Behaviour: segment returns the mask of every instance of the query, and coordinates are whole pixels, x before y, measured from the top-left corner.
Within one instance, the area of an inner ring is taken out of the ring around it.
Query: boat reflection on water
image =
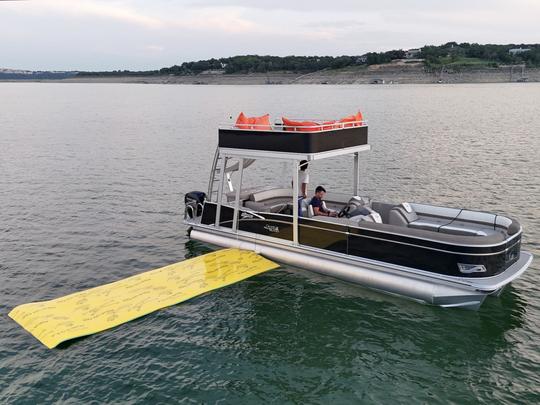
[[[336,356],[346,363],[354,360],[346,353],[349,348],[363,356],[363,350],[375,351],[368,356],[378,356],[378,352],[391,353],[403,350],[433,354],[431,358],[434,363],[455,361],[465,354],[472,359],[487,360],[498,351],[510,345],[505,337],[508,332],[523,327],[528,302],[517,289],[508,286],[498,298],[488,297],[480,311],[452,310],[403,300],[399,297],[374,291],[351,283],[321,275],[294,266],[283,266],[278,269],[257,276],[235,290],[234,299],[246,301],[240,304],[249,308],[245,324],[248,346],[255,350],[267,345],[275,350],[276,342],[288,341],[288,350],[293,349],[298,356],[314,356],[328,362],[334,362]],[[189,239],[185,244],[186,258],[196,256],[210,252],[215,247]],[[319,343],[334,341],[334,350],[321,352]],[[291,342],[290,336],[296,337]]]
[[[192,239],[188,239],[185,244],[185,254],[183,258],[188,259],[209,253],[215,250],[220,248],[216,246],[212,247],[209,245]]]

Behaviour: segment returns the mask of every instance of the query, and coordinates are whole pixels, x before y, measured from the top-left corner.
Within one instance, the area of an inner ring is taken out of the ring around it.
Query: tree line
[[[425,66],[433,66],[442,65],[450,63],[458,63],[467,59],[476,59],[490,64],[495,67],[504,64],[525,64],[531,67],[536,67],[540,66],[540,44],[511,44],[505,45],[489,44],[483,45],[475,43],[462,43],[450,42],[440,46],[424,46],[421,50],[420,57],[424,59]],[[528,49],[528,51],[512,54],[510,49]]]
[[[218,71],[229,74],[263,73],[285,71],[300,73],[308,73],[328,69],[338,69],[357,65],[364,66],[387,63],[406,57],[406,51],[401,49],[382,52],[370,52],[363,55],[351,56],[292,56],[246,55],[186,62],[157,70],[142,71],[119,70],[104,72],[79,72],[79,76],[140,76],[163,75],[195,75],[207,71]],[[540,44],[517,44],[500,45],[450,42],[439,46],[425,45],[415,57],[423,59],[426,67],[434,67],[470,59],[480,60],[496,66],[503,64],[525,64],[529,66],[540,66]],[[516,54],[511,54],[508,50],[519,47],[531,50]]]
[[[186,75],[193,74],[197,74],[209,70],[223,70],[225,74],[242,73],[261,73],[281,71],[289,71],[299,73],[307,73],[327,69],[339,69],[355,65],[383,63],[389,62],[394,59],[399,59],[404,57],[404,51],[397,50],[388,52],[376,53],[371,53],[361,56],[339,56],[335,57],[329,56],[287,56],[283,57],[275,56],[265,56],[253,55],[237,56],[225,58],[204,60],[192,62],[185,62],[180,65],[160,69],[160,74]]]

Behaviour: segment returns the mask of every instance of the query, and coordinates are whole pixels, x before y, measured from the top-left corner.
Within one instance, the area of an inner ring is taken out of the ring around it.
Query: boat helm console
[[[192,192],[185,195],[185,221],[190,227],[191,237],[211,244],[255,250],[272,259],[426,303],[448,307],[479,308],[486,296],[500,294],[503,288],[525,271],[532,259],[532,254],[521,251],[522,228],[516,220],[499,214],[410,202],[393,202],[373,200],[359,193],[358,186],[360,153],[369,151],[367,123],[363,120],[342,122],[324,120],[297,122],[304,125],[288,125],[285,118],[281,124],[243,127],[231,124],[218,129],[218,145],[211,170],[207,192]],[[309,199],[298,199],[298,176],[300,162],[347,156],[352,156],[352,185],[350,195],[328,193],[324,200],[327,211],[335,211],[335,216],[315,216]],[[242,187],[243,174],[259,159],[288,163],[292,187],[260,184],[255,187]],[[233,188],[233,176],[237,187]]]

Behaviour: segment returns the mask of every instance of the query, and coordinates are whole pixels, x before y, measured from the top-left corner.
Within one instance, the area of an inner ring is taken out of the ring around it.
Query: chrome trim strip
[[[361,228],[353,225],[343,224],[343,226],[347,226],[351,228],[356,229],[374,232],[377,232],[385,234],[422,240],[436,243],[443,244],[460,247],[481,248],[497,247],[498,246],[505,245],[509,242],[522,234],[522,226],[517,233],[509,237],[503,241],[499,243],[493,244],[484,244],[480,245],[462,244],[451,242],[444,241],[422,237],[418,236],[408,235],[404,233],[398,233],[390,232],[386,230],[382,230],[369,228]],[[328,221],[319,220],[314,217],[307,218],[301,217],[304,219],[325,223],[333,223]],[[273,215],[282,216],[290,218],[291,215],[276,213],[265,213],[268,215]],[[386,240],[387,239],[378,238],[382,240]],[[498,251],[502,252],[508,249]],[[265,214],[264,212],[260,212],[261,214]],[[298,225],[306,226],[302,224]],[[320,229],[326,229],[325,227]],[[431,249],[439,250],[435,248]],[[214,202],[209,202],[214,204]],[[423,247],[423,246],[417,245]]]
[[[364,235],[350,234],[357,237],[363,237],[394,243],[426,249],[436,251],[453,254],[459,255],[472,256],[490,256],[502,254],[513,247],[515,244],[508,248],[496,252],[488,253],[470,253],[456,252],[424,246],[412,244],[406,242],[402,242],[381,238],[373,237]]]
[[[490,256],[503,254],[514,247],[518,242],[515,243],[506,249],[490,253],[471,253],[457,252],[440,249],[403,242],[363,235],[352,234],[348,232],[343,232],[326,228],[322,228],[309,225],[300,224],[299,226],[325,231],[329,231],[346,235],[350,235],[361,238],[365,238],[377,240],[409,246],[424,249],[456,255],[467,256]],[[267,220],[283,224],[292,226],[292,223],[283,221],[265,219]],[[257,237],[266,235],[264,235],[251,232],[241,231],[250,235],[254,235]],[[255,219],[245,219],[241,221],[258,221]],[[230,221],[223,221],[222,224],[232,222]],[[281,240],[287,240],[280,238],[274,238]],[[298,244],[301,246],[309,246],[307,245]]]
[[[496,252],[488,253],[472,253],[456,252],[424,246],[380,238],[363,235],[358,235],[347,232],[342,232],[325,228],[321,228],[308,225],[300,224],[299,227],[305,226],[313,229],[317,229],[325,231],[332,231],[337,233],[341,233],[345,235],[350,235],[362,238],[362,237],[377,240],[409,246],[418,248],[431,250],[449,254],[465,256],[490,256],[503,254],[514,247],[518,242],[507,248]],[[238,231],[246,235],[255,235],[251,238],[256,239],[260,237],[265,237],[265,235],[252,232]],[[265,219],[267,220],[292,226],[292,223],[283,221]],[[283,242],[285,239],[272,237],[272,238]],[[306,246],[310,248],[310,246],[299,243],[298,246]],[[246,221],[258,221],[255,219],[246,219]],[[361,256],[348,255],[346,256],[359,257]],[[223,223],[231,222],[229,221],[224,221]],[[212,228],[212,225],[207,227]],[[329,250],[322,250],[326,252]],[[206,227],[206,225],[200,225]]]
[[[299,226],[308,228],[320,230],[329,231],[342,234],[345,235],[350,235],[350,233],[345,231],[345,232],[333,229],[327,228],[323,228],[310,225],[300,224]]]

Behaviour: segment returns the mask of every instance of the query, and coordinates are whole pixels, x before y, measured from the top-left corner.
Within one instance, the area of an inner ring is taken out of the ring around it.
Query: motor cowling
[[[185,218],[192,218],[199,217],[202,213],[203,206],[206,199],[206,193],[199,191],[193,191],[185,194],[184,200],[185,206]]]

